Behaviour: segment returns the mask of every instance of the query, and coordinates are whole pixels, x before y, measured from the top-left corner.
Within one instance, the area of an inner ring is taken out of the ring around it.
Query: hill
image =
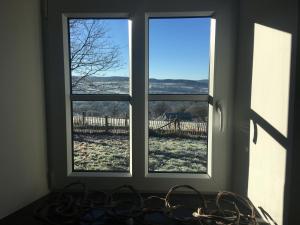
[[[82,94],[124,94],[128,93],[129,87],[129,81],[128,77],[115,76],[113,77],[105,77],[91,76],[86,79],[82,82],[80,82],[77,86],[73,88],[73,93]],[[200,80],[172,79],[149,79],[149,93],[152,94],[204,94],[208,93],[208,79]],[[78,75],[71,78],[75,81],[79,79]]]

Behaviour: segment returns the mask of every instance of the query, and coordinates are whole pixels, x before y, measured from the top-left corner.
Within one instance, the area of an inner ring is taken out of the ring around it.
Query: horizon
[[[195,81],[200,81],[207,80],[208,82],[209,78],[206,78],[197,80],[187,79],[180,78],[176,79],[170,78],[150,78],[149,76],[149,80],[180,80]],[[104,78],[112,78],[112,77],[116,78],[120,77],[118,78],[126,78],[130,79],[129,78],[128,76],[114,75],[110,76],[100,75],[92,75],[94,76],[90,76],[88,77]],[[82,77],[79,75],[72,75],[72,77]]]

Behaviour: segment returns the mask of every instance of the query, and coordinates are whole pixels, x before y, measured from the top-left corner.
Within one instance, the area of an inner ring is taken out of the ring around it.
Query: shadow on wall
[[[283,224],[284,216],[284,207],[286,203],[287,177],[289,164],[291,155],[290,152],[292,140],[291,132],[293,105],[293,82],[290,82],[294,77],[292,57],[295,53],[293,51],[293,24],[289,24],[290,30],[287,25],[290,18],[282,22],[281,18],[275,18],[281,22],[274,21],[274,17],[269,20],[247,19],[247,13],[251,14],[251,6],[248,13],[247,11],[243,21],[241,21],[241,30],[238,56],[239,56],[236,106],[237,104],[236,114],[237,120],[235,137],[236,139],[236,154],[234,170],[234,187],[236,191],[247,195],[260,210],[263,217],[275,224]],[[260,15],[258,18],[264,17]]]

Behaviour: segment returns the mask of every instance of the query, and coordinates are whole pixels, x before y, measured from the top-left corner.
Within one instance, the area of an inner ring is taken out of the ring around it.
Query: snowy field
[[[86,170],[91,171],[129,171],[129,141],[128,136],[120,135],[74,134],[74,170],[78,170],[82,171]],[[184,138],[168,137],[149,137],[149,172],[179,172],[202,173],[206,173],[207,163],[207,144],[205,140],[200,140]]]

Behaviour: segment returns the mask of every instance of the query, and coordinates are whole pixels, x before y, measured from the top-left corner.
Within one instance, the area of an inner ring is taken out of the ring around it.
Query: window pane
[[[195,101],[149,101],[149,108],[149,172],[175,172],[198,173],[207,173],[207,131],[208,103]]]
[[[209,52],[210,42],[210,18],[150,18],[149,23],[149,94],[195,94],[208,93]]]
[[[72,93],[79,94],[128,94],[129,69],[128,62],[129,51],[128,44],[128,19],[69,19],[69,23],[70,67]]]
[[[113,101],[73,101],[73,162],[73,171],[111,171],[115,172],[119,171],[124,172],[129,170],[129,102]]]

